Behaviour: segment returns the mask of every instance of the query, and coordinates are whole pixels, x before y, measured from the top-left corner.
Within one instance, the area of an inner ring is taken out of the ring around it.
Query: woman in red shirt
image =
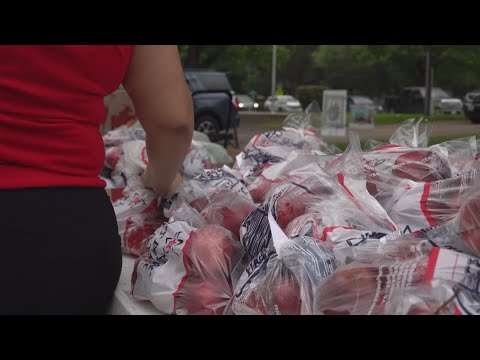
[[[121,268],[120,242],[113,208],[98,176],[104,160],[104,149],[99,127],[105,117],[103,99],[122,83],[132,100],[139,118],[145,130],[149,165],[143,176],[144,183],[160,194],[166,193],[180,181],[179,170],[190,146],[193,130],[193,109],[191,96],[184,77],[177,46],[0,46],[0,255],[0,282],[2,289],[0,300],[0,314],[100,314],[105,312],[118,282]]]

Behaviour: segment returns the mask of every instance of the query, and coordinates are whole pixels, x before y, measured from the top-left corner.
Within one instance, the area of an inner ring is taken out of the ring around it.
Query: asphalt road
[[[272,127],[272,123],[279,123],[279,120],[283,119],[285,115],[266,113],[257,113],[255,116],[251,115],[241,115],[240,127],[238,129],[239,145],[239,149],[229,148],[229,153],[234,156],[239,153],[254,135],[270,130],[279,129],[281,126]],[[432,130],[431,136],[457,135],[462,136],[471,134],[471,135],[480,133],[480,124],[473,124],[468,121],[447,121],[431,122]],[[361,140],[373,139],[374,140],[388,140],[393,132],[398,128],[399,124],[388,124],[386,125],[377,125],[374,129],[362,130],[353,130],[359,134]],[[347,135],[343,137],[323,137],[327,143],[340,143],[349,141],[349,131],[347,128]]]

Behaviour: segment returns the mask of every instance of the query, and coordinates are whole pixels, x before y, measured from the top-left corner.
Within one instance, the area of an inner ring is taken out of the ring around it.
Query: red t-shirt
[[[133,46],[50,46],[39,45],[35,46],[0,46],[0,189],[71,186],[78,187],[104,187],[104,183],[98,176],[104,162],[104,149],[99,127],[105,117],[104,97],[117,89],[123,79],[131,57]]]

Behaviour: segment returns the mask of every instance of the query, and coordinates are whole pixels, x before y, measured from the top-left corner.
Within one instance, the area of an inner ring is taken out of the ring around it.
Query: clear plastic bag
[[[460,208],[463,194],[478,186],[479,180],[478,173],[473,170],[453,178],[435,182],[419,183],[406,180],[401,183],[394,192],[389,202],[385,204],[385,208],[392,219],[404,233],[412,232],[418,230],[430,227],[434,227],[448,222],[455,218]]]
[[[154,211],[130,216],[126,218],[122,224],[125,228],[120,232],[122,244],[122,252],[136,256],[140,256],[145,253],[148,239],[158,228],[164,224],[165,220],[162,215],[155,210]]]
[[[324,280],[315,292],[314,309],[314,314],[319,315],[380,315],[384,313],[386,304],[389,300],[394,287],[405,287],[420,284],[424,279],[428,262],[428,257],[417,259],[400,261],[392,260],[384,260],[377,263],[368,264],[360,262],[354,262],[340,268],[332,275]]]
[[[433,269],[423,283],[407,288],[399,288],[394,290],[390,302],[386,305],[385,315],[480,315],[480,259],[446,250],[436,249],[430,259],[436,265],[429,267]]]
[[[416,239],[417,241],[426,240],[434,246],[449,249],[468,254],[473,256],[480,257],[480,187],[477,185],[459,196],[461,206],[459,206],[455,216],[447,223],[434,227],[418,230],[405,234],[390,234],[384,237],[383,241],[402,241],[406,239]]]
[[[282,130],[271,131],[257,135],[247,144],[242,153],[236,157],[235,169],[239,170],[242,174],[247,185],[249,185],[268,168],[277,163],[283,162],[288,158],[292,151],[302,155],[325,154],[334,154],[342,152],[337,147],[329,145],[323,141],[319,135],[319,131],[311,125],[312,119],[315,115],[315,107],[309,106],[305,113],[294,113],[289,115],[286,119]]]
[[[220,315],[225,313],[229,307],[233,297],[233,290],[238,280],[235,276],[237,267],[243,258],[243,249],[231,232],[217,225],[204,224],[199,214],[193,209],[186,205],[181,208],[177,209],[173,217],[150,237],[146,254],[137,260],[132,277],[132,295],[138,299],[151,301],[163,314],[194,315]]]
[[[249,213],[253,211],[256,207],[252,200],[241,194],[227,189],[218,191],[210,197],[208,205],[203,210],[201,214],[202,216],[208,224],[217,224],[230,231],[234,234],[237,239],[241,238],[239,232],[242,223]]]
[[[200,212],[204,210],[210,202],[210,198],[218,192],[222,192],[224,190],[239,193],[251,202],[253,201],[247,189],[242,182],[230,168],[225,166],[220,169],[211,169],[203,170],[201,174],[190,180],[184,180],[179,188],[174,194],[170,194],[162,199],[161,206],[166,217],[171,217],[171,213],[176,207],[180,206],[184,203],[188,204]]]
[[[312,238],[305,236],[297,237],[292,239],[288,238],[278,226],[270,212],[269,216],[270,226],[273,236],[273,248],[261,251],[251,262],[241,276],[235,291],[235,296],[232,307],[234,313],[238,315],[288,315],[311,314],[312,308],[313,290],[320,279],[332,273],[336,267],[335,259],[332,251]]]
[[[275,220],[282,230],[298,217],[307,214],[318,214],[317,220],[327,227],[337,226],[386,233],[397,231],[397,227],[377,201],[366,191],[362,165],[360,160],[359,143],[357,138],[356,145],[351,147],[340,157],[335,158],[329,157],[328,165],[322,168],[316,159],[322,156],[301,156],[287,164],[267,195],[265,202],[247,216],[240,230],[241,240],[249,256],[254,259],[264,248],[271,248],[271,234],[267,214],[271,210]],[[290,174],[295,174],[295,181],[290,178]]]
[[[471,169],[477,152],[477,147],[475,135],[470,137],[460,138],[444,142],[431,147],[432,148],[437,148],[441,149],[444,153],[448,154],[448,162],[452,172],[452,176],[457,176]]]
[[[389,140],[389,144],[394,144],[405,147],[418,148],[424,148],[428,147],[430,135],[432,130],[431,126],[427,124],[428,120],[422,118],[417,121],[414,119],[408,119],[403,122],[396,130],[392,135]]]
[[[162,214],[158,209],[159,197],[153,192],[147,189],[135,189],[127,188],[123,193],[123,197],[113,203],[113,207],[117,220],[117,224],[122,246],[122,252],[139,256],[143,254],[145,250],[145,244],[149,237],[164,221]]]
[[[290,154],[294,150],[303,153],[312,153],[309,148],[304,149],[306,142],[295,143],[299,140],[299,134],[294,131],[282,131],[271,131],[260,135],[256,135],[246,146],[242,152],[236,158],[236,162],[234,168],[241,172],[244,179],[247,185],[251,184],[257,177],[261,175],[264,170],[277,163],[283,162]]]
[[[297,158],[301,154],[294,150],[285,160],[278,163],[274,164],[267,168],[257,177],[253,181],[248,187],[248,189],[251,195],[253,200],[257,203],[263,202],[273,183],[280,174],[285,166],[291,161]],[[280,179],[276,182],[283,182],[283,179]]]
[[[462,205],[460,209],[456,220],[454,226],[458,229],[458,233],[463,246],[464,246],[470,254],[480,257],[480,187],[477,184],[476,191],[471,194],[463,200]]]
[[[425,285],[432,285],[434,281],[448,281],[453,285],[457,284],[469,289],[457,305],[458,309],[462,308],[462,312],[471,313],[479,311],[479,305],[478,279],[480,275],[478,265],[478,259],[450,250],[427,246],[422,251],[418,251],[418,247],[398,241],[388,243],[388,248],[383,247],[383,255],[378,246],[372,249],[370,257],[368,249],[358,254],[351,263],[336,270],[334,274],[327,278],[322,280],[315,292],[314,313],[326,315],[380,315],[394,312],[394,308],[406,298],[401,294]],[[351,248],[361,252],[362,246]],[[395,247],[403,250],[395,254]]]
[[[430,182],[447,179],[451,178],[452,174],[448,159],[448,153],[443,149],[439,147],[434,147],[426,149],[418,149],[401,147],[394,145],[388,145],[370,152],[365,152],[362,154],[367,183],[367,188],[370,194],[375,197],[384,208],[391,197],[393,192],[400,182],[406,179],[416,182]]]

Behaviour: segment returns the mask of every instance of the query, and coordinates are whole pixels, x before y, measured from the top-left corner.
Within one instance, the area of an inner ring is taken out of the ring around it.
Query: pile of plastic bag
[[[311,125],[311,108],[305,113],[288,116],[283,129],[256,135],[237,157],[233,168],[215,165],[219,161],[197,155],[184,164],[185,180],[175,192],[161,198],[142,186],[138,176],[146,166],[143,140],[131,136],[121,147],[121,157],[117,164],[126,185],[123,199],[114,203],[125,252],[138,255],[132,276],[132,297],[150,301],[164,314],[285,315],[388,315],[480,314],[480,188],[478,139],[471,137],[429,146],[430,126],[424,121],[406,121],[392,136],[388,144],[369,141],[362,151],[357,135],[351,135],[349,147],[343,152],[325,143]]]
[[[144,145],[146,134],[138,121],[128,126],[125,125],[110,131],[103,136],[105,148],[105,162],[102,170],[100,176],[106,183],[106,189],[118,189],[125,188],[127,183],[124,172],[125,161],[124,160],[124,150],[123,145],[132,141],[138,141]],[[207,136],[195,130],[190,150],[182,166],[182,173],[184,177],[191,178],[202,173],[203,169],[214,169],[233,162],[233,160],[222,146],[211,142]],[[143,147],[143,152],[138,156],[146,158],[146,151]]]

